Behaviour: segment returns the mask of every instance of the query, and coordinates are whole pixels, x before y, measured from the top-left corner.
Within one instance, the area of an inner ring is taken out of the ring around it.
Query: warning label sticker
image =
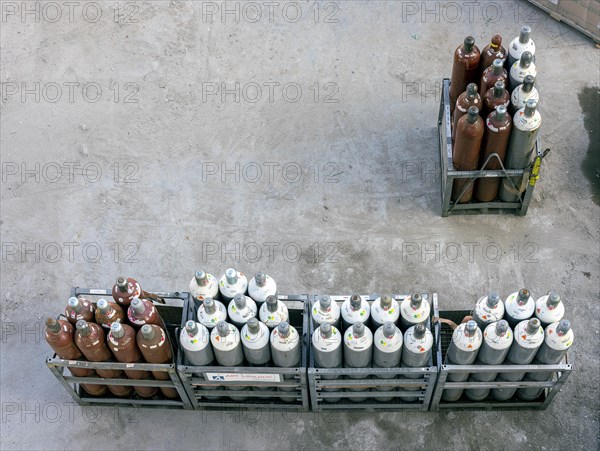
[[[281,382],[280,374],[272,374],[250,373],[206,373],[206,379],[210,381],[216,381],[233,382],[237,381],[258,382]]]

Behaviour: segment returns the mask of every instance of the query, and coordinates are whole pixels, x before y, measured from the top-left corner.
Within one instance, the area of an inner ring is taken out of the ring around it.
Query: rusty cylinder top
[[[496,34],[491,38],[491,47],[494,48],[501,46],[502,42],[502,38],[500,35]]]
[[[324,338],[329,338],[332,334],[332,328],[331,324],[327,323],[324,323],[320,325],[320,335]]]
[[[278,305],[278,301],[276,297],[272,295],[271,295],[266,298],[266,307],[268,311],[273,312],[277,311]]]
[[[528,42],[529,42],[530,38],[531,28],[528,26],[523,26],[520,33],[519,40],[520,42],[524,44]]]
[[[208,284],[208,278],[205,272],[201,270],[199,270],[195,273],[195,277],[196,283],[200,286],[204,286]]]
[[[91,333],[91,329],[87,321],[83,320],[78,320],[76,324],[76,328],[79,332],[81,336],[86,336],[90,334]]]
[[[48,318],[46,321],[46,327],[48,331],[49,332],[55,334],[59,333],[61,329],[61,327],[60,323],[56,320],[52,318]]]
[[[204,308],[207,313],[211,314],[215,312],[216,310],[216,305],[212,297],[206,297],[203,302]]]
[[[522,92],[527,93],[531,92],[534,86],[535,78],[534,76],[530,74],[525,76],[522,86]]]
[[[125,330],[121,323],[119,322],[113,322],[110,327],[110,331],[113,337],[118,338],[122,338],[125,334]]]
[[[264,287],[266,283],[266,274],[263,272],[258,272],[255,276],[255,281],[257,286],[262,287]]]
[[[230,268],[226,270],[225,276],[227,281],[230,285],[236,285],[238,278],[236,269]]]

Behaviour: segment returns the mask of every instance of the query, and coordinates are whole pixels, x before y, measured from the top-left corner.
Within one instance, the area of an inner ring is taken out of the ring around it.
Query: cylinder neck
[[[113,322],[110,327],[111,335],[116,338],[122,338],[125,334],[125,330],[121,323],[117,322]]]
[[[260,331],[260,327],[259,322],[256,318],[250,318],[247,323],[248,329],[252,334],[256,334]]]
[[[80,335],[85,337],[91,334],[91,328],[88,322],[84,320],[78,320],[76,324],[76,328]]]
[[[502,42],[502,37],[499,35],[494,35],[491,40],[490,45],[490,47],[494,49],[498,49],[501,46]]]
[[[528,302],[530,295],[529,291],[526,289],[522,289],[518,292],[517,301],[519,305],[524,305]]]
[[[537,109],[537,102],[533,99],[529,99],[526,104],[524,108],[524,115],[528,117],[532,117],[534,116]]]
[[[487,299],[486,303],[487,307],[491,309],[495,308],[498,304],[500,300],[499,296],[498,294],[494,292],[495,293],[490,293],[487,297]],[[506,111],[504,108],[504,113],[506,113]]]
[[[509,326],[508,322],[504,320],[501,320],[497,322],[495,329],[497,336],[501,336],[500,337],[505,335],[509,328]]]
[[[415,326],[414,325],[414,330],[413,334],[415,338],[420,340],[424,338],[426,334],[426,328],[424,324],[420,323]]]
[[[526,328],[526,333],[529,335],[533,335],[537,333],[539,329],[541,324],[539,320],[537,318],[533,318],[528,321]]]
[[[466,93],[467,93],[466,96],[468,99],[474,99],[477,95],[477,91],[478,89],[476,84],[475,83],[471,83],[467,86]]]
[[[564,334],[568,333],[571,328],[570,321],[565,319],[564,319],[559,322],[559,323],[556,329],[556,331],[559,336],[563,336]]]
[[[234,300],[235,306],[239,309],[243,309],[246,307],[247,303],[245,295],[239,293],[235,295]]]
[[[208,284],[208,279],[207,275],[204,271],[200,270],[195,273],[195,278],[197,285],[202,286],[204,286]]]
[[[362,304],[362,299],[357,295],[353,295],[350,299],[350,303],[352,310],[354,310],[355,311],[360,309]]]
[[[151,325],[147,324],[143,326],[142,325],[141,331],[142,335],[145,339],[150,340],[154,338],[155,337],[155,333],[154,329]]]
[[[323,296],[322,296],[319,302],[320,308],[323,311],[328,311],[331,306],[331,299],[329,296],[325,295]]]
[[[225,274],[227,282],[231,285],[235,285],[236,284],[238,280],[237,271],[232,268],[228,268]]]
[[[69,308],[77,313],[80,313],[83,309],[83,307],[79,299],[75,297],[71,297],[68,301],[68,304]]]
[[[521,55],[519,66],[520,65],[521,68],[527,68],[531,65],[532,61],[532,55],[530,52],[526,51]]]
[[[472,124],[476,123],[478,118],[479,110],[477,107],[473,106],[468,109],[467,120],[470,124]]]
[[[46,328],[48,332],[53,334],[57,334],[61,331],[61,327],[60,323],[56,320],[52,318],[48,318],[46,321]]]
[[[392,304],[392,298],[389,296],[381,296],[380,301],[380,303],[382,307],[384,310],[388,310],[391,308]]]
[[[145,307],[143,302],[138,298],[134,298],[131,303],[130,306],[133,311],[137,314],[143,314],[145,310]]]
[[[109,302],[108,303],[105,299],[101,299],[97,302],[96,306],[99,311],[104,314],[108,314],[112,311],[112,307]]]
[[[387,322],[383,325],[383,329],[382,331],[384,336],[389,339],[393,338],[396,332],[396,326],[391,322]]]
[[[521,87],[521,88],[524,93],[528,93],[532,91],[534,86],[535,78],[531,75],[527,75],[524,79],[524,81]]]
[[[276,297],[271,295],[266,298],[266,307],[269,312],[276,312],[278,308],[278,301]]]
[[[187,321],[186,324],[185,329],[187,333],[191,336],[196,336],[199,330],[197,324],[193,321]]]
[[[230,333],[229,326],[226,322],[222,321],[220,321],[217,325],[217,330],[218,334],[222,337],[225,337]]]
[[[123,292],[127,292],[128,285],[127,280],[125,277],[119,276],[116,281],[116,285],[119,291]]]
[[[466,37],[463,44],[465,53],[471,53],[473,50],[475,42],[475,39],[471,36],[467,36],[469,37]]]
[[[503,96],[505,88],[504,83],[501,81],[497,81],[494,86],[493,94],[495,98],[500,98]]]
[[[493,67],[492,71],[494,75],[501,75],[503,70],[503,63],[501,59],[495,59],[493,63]]]
[[[206,297],[203,302],[204,309],[207,313],[211,314],[215,312],[216,310],[216,306],[215,301],[211,298],[213,297]]]
[[[411,297],[410,303],[412,308],[416,309],[420,307],[423,301],[421,294],[417,293],[415,295],[414,293]]]
[[[320,329],[320,334],[322,338],[330,338],[333,332],[332,326],[328,323],[324,323],[323,325],[322,323],[319,329]]]
[[[475,336],[478,327],[476,322],[472,320],[471,320],[466,323],[464,330],[464,334],[469,337],[471,337]]]
[[[529,42],[530,38],[531,28],[527,26],[523,26],[521,30],[519,38],[519,41],[523,44],[525,44]]]
[[[288,337],[290,334],[290,327],[288,323],[284,321],[282,321],[277,327],[279,335],[283,337]]]
[[[266,274],[262,272],[260,272],[255,275],[255,279],[256,285],[260,287],[264,287],[266,284]]]
[[[561,302],[561,298],[559,294],[555,292],[551,292],[548,296],[547,301],[546,303],[548,307],[552,309],[556,307]]]
[[[363,323],[361,322],[356,322],[358,323],[354,323],[352,327],[353,331],[353,335],[358,338],[363,336],[365,332],[365,327]]]

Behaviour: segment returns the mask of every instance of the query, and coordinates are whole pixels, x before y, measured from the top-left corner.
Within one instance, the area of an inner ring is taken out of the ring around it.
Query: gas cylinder
[[[219,296],[219,283],[215,276],[199,269],[190,282],[190,294],[197,300],[201,301],[208,297],[215,299]]]
[[[508,84],[508,75],[507,71],[503,68],[503,62],[500,58],[493,61],[493,64],[485,69],[482,75],[479,91],[482,95],[488,92],[488,90],[494,87],[497,81],[502,81],[506,87]]]
[[[49,317],[46,321],[46,327],[44,335],[47,342],[60,359],[69,360],[85,360],[81,352],[77,347],[73,339],[74,331],[73,327],[68,321],[62,320],[56,320]],[[89,394],[95,396],[100,396],[106,393],[107,389],[106,385],[88,384],[81,384],[83,389]],[[95,373],[93,370],[81,368],[68,368],[72,375],[76,377],[92,377]]]
[[[546,327],[551,324],[559,321],[563,318],[565,310],[564,305],[559,294],[555,292],[550,292],[548,295],[540,297],[536,302],[535,311],[535,316],[540,320],[542,327]]]
[[[451,111],[453,113],[458,96],[464,91],[469,83],[478,83],[479,72],[480,52],[475,44],[475,40],[471,35],[465,38],[464,43],[457,48],[454,54],[454,59],[451,78],[450,93],[449,91]]]
[[[371,367],[373,350],[373,335],[370,329],[362,322],[358,321],[348,328],[344,335],[344,367],[349,368],[367,368]],[[349,399],[353,402],[362,402],[366,400],[366,397],[353,397]],[[349,377],[355,379],[367,379],[367,376],[358,375]],[[361,388],[350,388],[349,391],[366,391],[369,389]]]
[[[127,312],[129,321],[135,328],[139,328],[146,324],[154,324],[162,327],[163,323],[158,311],[152,302],[145,299],[133,298]]]
[[[377,328],[382,327],[384,323],[389,322],[396,324],[400,315],[400,306],[396,300],[389,296],[381,296],[374,301],[371,306],[371,317],[373,330],[377,330]]]
[[[373,362],[373,367],[382,368],[395,368],[399,367],[401,358],[403,339],[401,330],[397,328],[395,324],[391,321],[385,323],[377,329],[374,335]],[[375,399],[380,402],[387,402],[393,400],[393,397],[376,397]],[[394,387],[378,387],[376,391],[393,391]],[[377,378],[386,379],[390,379],[395,377],[395,375],[382,375]]]
[[[411,327],[405,332],[403,342],[403,348],[401,358],[401,366],[413,368],[428,367],[431,357],[434,340],[431,332],[423,322]],[[407,374],[403,377],[410,379],[418,379],[424,376],[417,374]],[[419,397],[403,397],[402,400],[406,402],[411,402],[418,401]],[[411,388],[407,387],[402,390],[407,391],[417,391],[421,389],[417,388]]]
[[[525,107],[528,100],[532,99],[539,103],[539,93],[535,85],[535,78],[531,75],[527,75],[524,79],[523,83],[513,90],[511,96],[510,112],[512,116],[519,110]]]
[[[499,35],[495,35],[491,38],[491,42],[482,49],[481,53],[480,64],[480,68],[482,72],[486,69],[493,64],[494,60],[499,59],[504,64],[507,58],[507,53],[506,49],[502,45],[502,37]]]
[[[411,296],[405,297],[400,305],[400,329],[404,331],[417,324],[425,322],[428,318],[430,314],[430,306],[428,301],[422,297],[420,293],[416,293]]]
[[[191,365],[198,366],[204,366],[209,365],[214,361],[214,356],[210,342],[210,333],[206,327],[199,323],[190,320],[186,322],[185,327],[181,330],[180,337],[180,343],[186,358]]]
[[[460,118],[467,114],[469,108],[473,106],[478,108],[480,112],[482,108],[482,102],[476,83],[469,83],[465,92],[461,93],[456,102],[456,106],[452,118],[452,140],[455,141],[457,125]]]
[[[114,361],[113,355],[105,342],[105,334],[101,326],[95,323],[80,320],[76,322],[75,343],[88,361],[95,362],[107,362]],[[95,370],[99,376],[105,378],[124,378],[125,376],[121,370],[99,370]],[[128,396],[131,391],[131,387],[125,386],[109,385],[108,388],[115,396]]]
[[[484,133],[484,124],[482,119],[479,115],[479,108],[472,106],[469,109],[467,114],[459,119],[456,129],[456,136],[453,151],[453,165],[458,170],[474,170],[478,168],[479,157],[481,145]],[[461,203],[465,203],[471,201],[473,190],[473,185],[469,179],[455,179],[453,184],[452,195],[452,200]],[[465,185],[471,183],[459,200],[457,200]]]
[[[294,327],[283,321],[274,329],[271,332],[270,340],[273,363],[279,367],[298,367],[301,363],[301,354],[300,337],[297,331]],[[282,397],[281,400],[287,402],[295,402],[296,396],[289,397]],[[289,392],[297,390],[294,388],[278,388],[278,391]],[[292,379],[293,375],[288,378]]]
[[[217,325],[211,332],[210,337],[216,360],[222,366],[233,367],[243,364],[244,356],[240,339],[240,334],[238,330],[235,326],[224,321],[220,321]]]
[[[542,120],[540,113],[537,110],[537,103],[534,99],[530,99],[524,108],[519,110],[514,116],[513,121],[513,128],[505,161],[505,168],[510,169],[523,169],[529,166],[534,156],[535,145]],[[514,189],[506,177],[501,184],[499,193],[501,201],[510,202],[517,202],[520,197],[520,192],[518,195],[514,193]],[[511,179],[518,189],[521,181],[519,177]]]
[[[506,85],[505,85],[504,81],[500,80],[495,83],[493,87],[486,91],[483,97],[483,104],[484,108],[482,116],[485,118],[498,107],[502,105],[508,108],[510,101],[510,94],[506,88],[505,90]]]
[[[507,321],[501,320],[493,323],[488,324],[483,333],[483,342],[477,356],[475,365],[500,365],[505,359],[513,340],[513,335]],[[488,396],[490,389],[485,388],[481,389],[466,389],[465,394],[470,400],[477,401],[481,401]],[[498,373],[472,373],[469,378],[470,381],[485,382],[489,382],[496,379]]]
[[[236,294],[246,294],[248,283],[246,276],[241,272],[239,272],[233,268],[229,268],[221,278],[219,283],[220,299],[227,306]]]
[[[532,318],[518,323],[514,330],[514,340],[506,357],[506,364],[525,365],[531,363],[544,340],[544,331],[538,318]],[[496,388],[491,391],[494,398],[501,401],[507,400],[513,397],[517,389],[515,388]],[[524,378],[525,372],[513,373],[500,373],[496,380],[499,381],[519,381]]]
[[[520,86],[520,85],[524,83],[524,80],[527,75],[531,75],[535,78],[537,75],[537,71],[535,63],[533,63],[532,58],[532,54],[526,51],[522,54],[521,59],[513,64],[510,70],[509,77],[510,88],[512,92]]]
[[[560,363],[564,357],[567,351],[573,344],[574,337],[569,320],[563,319],[549,325],[546,329],[544,342],[543,342],[534,359],[533,364],[546,364],[551,365]],[[521,399],[530,401],[537,399],[543,390],[542,388],[519,388],[516,393]],[[552,379],[552,372],[533,372],[525,374],[525,380],[534,381],[544,381]]]
[[[321,325],[327,323],[335,327],[339,327],[339,321],[341,313],[340,308],[337,302],[331,300],[330,296],[323,295],[312,304],[311,317],[313,322],[313,326],[317,328]]]
[[[535,55],[536,48],[534,42],[530,36],[531,32],[531,28],[527,26],[522,27],[522,28],[519,36],[514,38],[511,42],[508,49],[508,57],[507,62],[509,69],[517,61],[521,58],[522,54],[526,51],[530,52],[532,56]]]
[[[253,299],[238,292],[234,297],[232,302],[230,302],[227,309],[229,318],[231,323],[240,329],[245,325],[250,318],[257,316],[257,306]]]
[[[99,324],[106,329],[110,329],[112,323],[119,322],[121,323],[125,321],[126,315],[122,308],[113,300],[108,301],[105,299],[99,299],[96,304],[95,317],[96,323]]]
[[[352,325],[357,322],[367,323],[370,316],[370,306],[367,300],[358,295],[353,295],[344,301],[340,310],[341,312],[342,322],[344,330],[348,329]]]
[[[483,331],[491,323],[499,321],[503,318],[505,309],[504,308],[504,304],[497,293],[493,292],[486,296],[481,297],[478,301],[473,312],[473,319]]]
[[[67,306],[65,310],[65,315],[70,323],[75,324],[80,320],[88,321],[94,321],[95,317],[95,308],[92,302],[82,297],[71,297],[68,301]]]
[[[504,162],[511,134],[512,126],[512,118],[507,113],[505,105],[501,105],[486,118],[486,132],[483,139],[480,160],[481,167],[487,159],[492,153],[496,153],[502,162]],[[500,179],[495,177],[482,177],[477,180],[475,195],[478,200],[482,202],[490,202],[496,199],[500,183]],[[490,159],[485,168],[489,170],[497,170],[501,168],[500,162],[494,157]]]
[[[446,354],[446,360],[447,364],[462,365],[469,365],[474,363],[476,359],[483,340],[482,333],[475,321],[471,320],[461,324],[454,330],[451,341]],[[450,402],[457,401],[461,396],[464,389],[445,389],[441,397],[446,401]],[[452,382],[462,382],[468,380],[469,373],[448,373],[448,380]]]
[[[142,296],[142,290],[140,285],[135,279],[131,278],[126,278],[121,276],[118,277],[114,286],[113,285],[112,293],[113,299],[119,304],[123,306],[128,306],[134,298]]]
[[[114,322],[110,327],[107,339],[108,346],[118,361],[122,363],[143,363],[145,362],[139,349],[136,343],[136,333],[134,329],[128,325],[118,322]],[[144,398],[149,398],[155,395],[158,391],[158,387],[137,386],[132,387],[138,395]],[[150,372],[137,370],[123,370],[129,379],[153,379]]]
[[[266,300],[260,308],[259,316],[260,320],[266,324],[270,330],[278,326],[282,321],[289,321],[289,317],[288,310],[285,304],[279,300],[276,296],[271,295],[266,298]]]
[[[198,321],[210,330],[211,330],[221,321],[226,321],[227,317],[227,309],[224,304],[217,300],[215,300],[211,297],[206,297],[197,312]]]
[[[262,322],[255,318],[250,318],[246,324],[243,327],[240,334],[243,348],[243,352],[247,362],[251,365],[256,366],[267,366],[271,358],[269,341],[270,337],[270,332],[268,327]]]
[[[529,290],[525,288],[511,294],[505,299],[505,313],[504,317],[513,329],[520,322],[528,319],[534,314],[535,306],[535,301],[531,296]]]
[[[248,284],[248,294],[257,304],[259,308],[266,300],[268,296],[275,296],[277,289],[276,283],[273,278],[263,272],[259,272],[252,278]]]
[[[318,328],[314,330],[312,337],[312,349],[314,354],[315,368],[339,368],[343,366],[342,335],[338,329],[326,322],[321,324]],[[328,380],[338,379],[339,376],[320,374],[321,379]],[[339,402],[342,398],[324,398],[324,401],[330,403]],[[339,391],[339,389],[331,388],[325,388],[322,390],[327,392],[335,391]]]
[[[164,329],[156,324],[144,324],[137,333],[136,340],[139,348],[144,358],[148,363],[165,364],[170,364],[173,360],[173,355],[170,341]],[[160,387],[161,392],[168,398],[178,398],[179,396],[176,389],[169,387]],[[155,378],[159,380],[170,380],[169,373],[162,371],[152,371]]]

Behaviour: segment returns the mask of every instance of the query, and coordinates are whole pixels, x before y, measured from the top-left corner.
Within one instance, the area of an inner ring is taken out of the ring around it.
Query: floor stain
[[[594,87],[586,87],[578,95],[580,105],[584,115],[584,125],[589,137],[589,143],[587,155],[582,164],[582,171],[592,186],[592,197],[595,204],[600,206],[600,88]]]

